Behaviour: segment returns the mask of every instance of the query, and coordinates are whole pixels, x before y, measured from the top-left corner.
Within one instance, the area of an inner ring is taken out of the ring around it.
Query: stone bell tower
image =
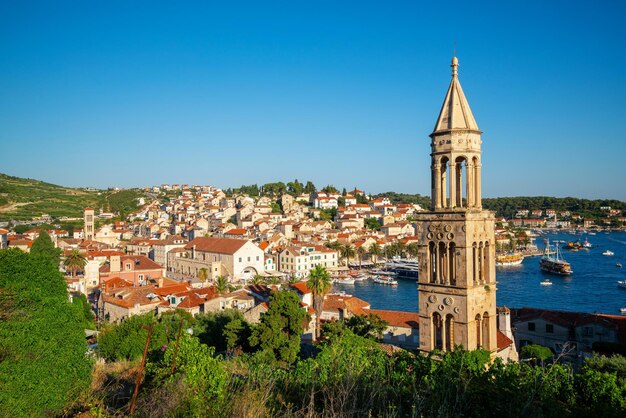
[[[496,302],[494,213],[482,210],[481,193],[481,134],[459,82],[458,75],[458,60],[455,56],[452,60],[452,79],[431,137],[431,178],[432,200],[431,210],[418,215],[419,255],[419,278],[418,282],[420,327],[420,349],[426,351],[437,349],[450,352],[457,344],[471,350],[479,348],[495,351],[497,346],[496,335]]]

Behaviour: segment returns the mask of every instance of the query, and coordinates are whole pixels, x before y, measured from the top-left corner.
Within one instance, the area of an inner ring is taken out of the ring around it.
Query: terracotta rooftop
[[[225,254],[234,254],[249,241],[245,240],[227,238],[200,237],[188,242],[184,249],[190,249],[194,248],[198,251]]]
[[[307,294],[312,293],[312,290],[307,286],[306,281],[299,281],[301,282],[294,283],[290,285],[292,288],[296,289],[299,293],[303,294]]]
[[[377,315],[382,319],[386,321],[390,326],[401,327],[415,328],[419,328],[419,314],[415,312],[394,311],[388,310],[376,310],[370,309],[369,313]]]

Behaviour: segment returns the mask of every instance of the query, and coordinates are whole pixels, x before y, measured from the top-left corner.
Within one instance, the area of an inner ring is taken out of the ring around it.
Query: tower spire
[[[458,60],[455,53],[452,59],[451,64],[452,72],[452,76],[453,78],[457,78],[458,76],[458,69],[459,63],[458,65]]]

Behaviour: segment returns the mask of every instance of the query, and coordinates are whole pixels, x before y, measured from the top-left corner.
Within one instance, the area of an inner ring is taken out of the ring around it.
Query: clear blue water
[[[618,288],[616,282],[620,280],[626,280],[626,232],[598,233],[594,236],[586,236],[595,248],[573,252],[562,249],[562,255],[571,265],[574,272],[571,276],[557,276],[544,273],[539,268],[539,257],[526,258],[521,266],[496,268],[497,292],[497,306],[520,307],[530,307],[557,310],[619,314],[619,307],[626,307],[626,289]],[[335,285],[334,289],[344,291],[369,302],[374,309],[418,311],[417,283],[413,280],[398,279],[399,283],[398,287],[393,287],[376,284],[371,281],[358,282],[353,285]],[[535,242],[541,249],[545,246],[543,239],[566,241],[584,240],[584,236],[562,233],[538,237]],[[541,286],[540,281],[547,277],[553,282],[553,286]],[[616,255],[609,257],[601,255],[607,249],[613,251]],[[615,266],[619,261],[625,267],[619,268]]]

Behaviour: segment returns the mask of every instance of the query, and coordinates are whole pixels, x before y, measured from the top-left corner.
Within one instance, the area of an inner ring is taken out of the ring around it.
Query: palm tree
[[[340,251],[342,247],[342,245],[341,243],[337,241],[332,241],[334,242],[326,242],[324,245],[328,248],[332,249],[336,251]]]
[[[72,272],[72,276],[75,276],[77,271],[83,270],[88,261],[81,255],[78,250],[72,250],[70,254],[66,258],[64,262],[65,268],[70,270]]]
[[[372,243],[374,244],[371,244],[368,251],[373,260],[374,264],[376,264],[378,258],[382,253],[382,251],[380,245],[376,243]]]
[[[222,294],[227,292],[229,288],[227,279],[223,276],[219,275],[221,276],[217,276],[215,285],[218,294]]]
[[[346,262],[349,267],[350,258],[355,256],[357,254],[353,245],[349,243],[346,243],[340,250],[341,256],[346,258]]]
[[[363,267],[362,266],[362,258],[366,253],[367,252],[363,246],[362,245],[357,248],[356,252],[359,262],[359,268]]]
[[[320,328],[320,324],[323,307],[323,301],[326,294],[330,291],[332,286],[331,283],[330,275],[326,269],[322,265],[317,265],[310,271],[307,286],[313,293],[313,308],[316,313],[316,340],[319,339],[321,329]]]
[[[254,285],[258,285],[263,283],[264,279],[264,277],[258,274],[254,275],[251,281],[252,284]]]
[[[406,247],[406,251],[408,255],[412,257],[416,257],[418,255],[419,247],[417,243],[414,242],[409,244]]]
[[[206,282],[208,279],[208,269],[204,267],[198,271],[198,278],[204,282]]]

